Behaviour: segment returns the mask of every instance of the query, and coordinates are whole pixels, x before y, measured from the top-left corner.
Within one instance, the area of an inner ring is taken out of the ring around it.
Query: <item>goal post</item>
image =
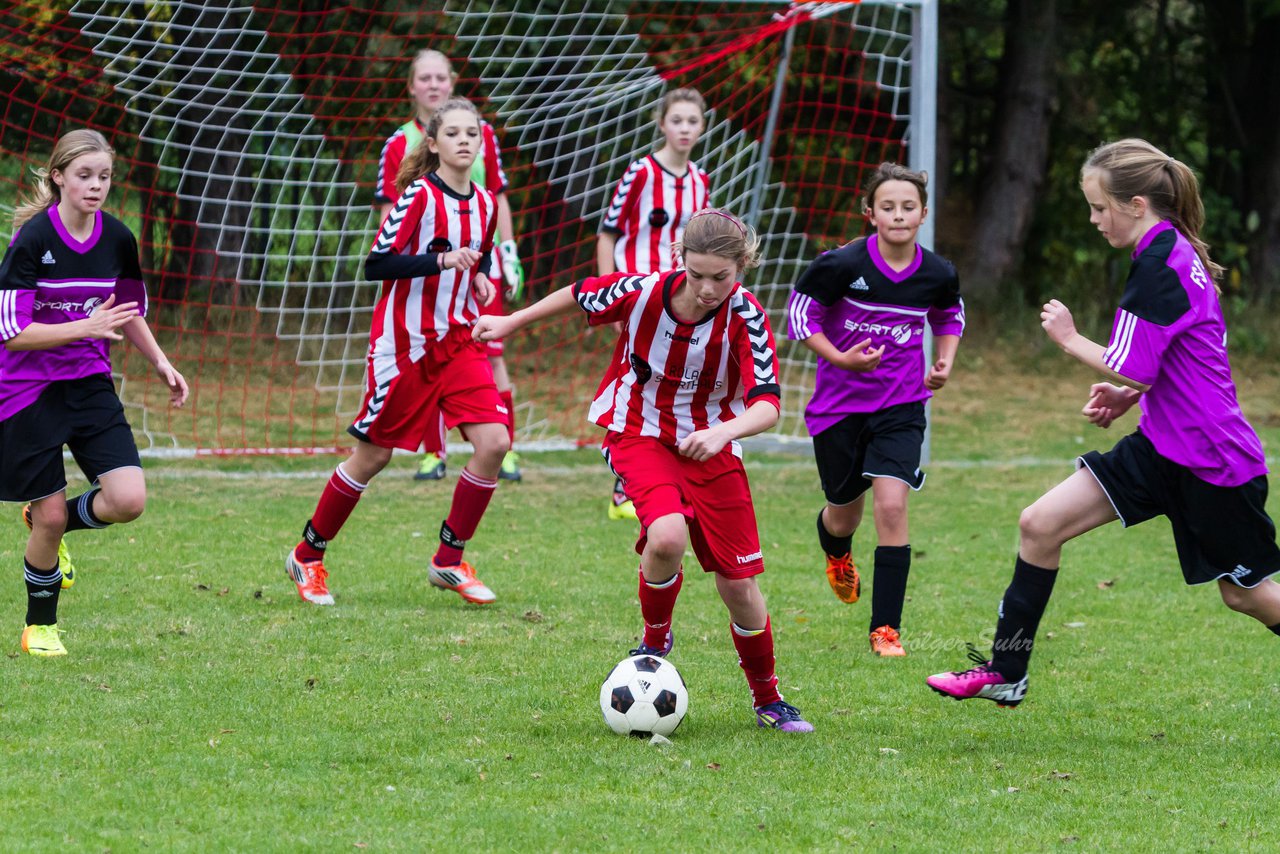
[[[431,46],[454,58],[458,93],[473,100],[499,133],[530,299],[592,273],[596,231],[614,185],[629,163],[652,149],[656,135],[650,112],[669,86],[695,86],[709,104],[708,127],[693,157],[712,177],[712,202],[749,217],[762,233],[766,262],[745,281],[769,312],[778,338],[785,393],[778,437],[805,438],[801,413],[813,386],[810,352],[785,340],[784,302],[797,275],[815,255],[866,231],[856,203],[865,172],[886,158],[933,171],[938,0],[787,3],[767,0],[454,0],[444,5],[395,2],[324,3],[148,0],[97,2],[0,0],[0,235],[9,236],[9,212],[60,133],[84,125],[103,131],[116,147],[118,180],[107,205],[138,233],[158,337],[194,386],[189,408],[174,412],[141,356],[119,347],[114,361],[128,413],[145,453],[324,453],[350,444],[344,433],[362,394],[368,327],[380,284],[364,280],[363,263],[379,221],[371,202],[381,144],[411,114],[405,87],[411,55]],[[507,361],[515,385],[518,447],[566,447],[595,436],[584,415],[612,343],[568,318],[508,342]],[[920,241],[932,242],[928,219]]]

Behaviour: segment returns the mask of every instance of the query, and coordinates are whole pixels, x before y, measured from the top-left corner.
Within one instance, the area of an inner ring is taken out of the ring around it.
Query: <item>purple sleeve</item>
[[[1109,368],[1124,377],[1149,386],[1158,376],[1161,359],[1179,329],[1176,325],[1163,326],[1145,320],[1122,308],[1117,310],[1110,341],[1103,355],[1103,361]]]
[[[0,264],[0,340],[8,340],[16,336],[32,322],[36,289],[36,268],[33,257],[27,247],[18,241],[16,233],[14,239]]]
[[[965,316],[963,300],[957,300],[956,304],[945,308],[934,306],[930,307],[927,316],[933,335],[938,336],[949,335],[962,336],[965,328]]]
[[[812,297],[794,290],[789,298],[787,307],[788,325],[788,339],[793,340],[804,340],[821,331],[828,307]]]

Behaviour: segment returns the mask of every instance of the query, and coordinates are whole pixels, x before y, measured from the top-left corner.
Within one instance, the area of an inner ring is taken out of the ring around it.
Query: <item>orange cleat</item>
[[[871,651],[882,657],[900,657],[905,656],[906,652],[900,641],[899,632],[890,626],[886,625],[873,630],[869,635]]]
[[[860,593],[860,578],[856,567],[851,559],[850,553],[839,557],[827,556],[826,574],[833,592],[843,602],[852,604],[858,601]]]
[[[327,573],[322,560],[302,561],[296,557],[296,547],[287,557],[285,567],[288,574],[297,586],[299,596],[305,601],[318,605],[334,605],[334,599],[327,587]]]
[[[456,566],[437,566],[433,558],[429,570],[429,583],[442,590],[451,590],[458,593],[464,600],[477,604],[489,604],[495,601],[496,597],[492,590],[477,578],[474,568],[465,560]]]

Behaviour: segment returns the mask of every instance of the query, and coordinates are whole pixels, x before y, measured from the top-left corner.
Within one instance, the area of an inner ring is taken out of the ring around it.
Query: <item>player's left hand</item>
[[[182,407],[188,398],[189,388],[184,376],[179,372],[167,361],[161,361],[155,367],[156,373],[168,387],[170,391],[170,405],[176,408]]]
[[[491,304],[496,295],[496,288],[486,275],[482,273],[477,273],[473,281],[472,288],[480,305],[487,306]]]
[[[681,442],[678,449],[680,454],[698,462],[706,461],[722,451],[729,441],[728,436],[723,436],[714,428],[709,428],[691,433]]]
[[[505,283],[504,297],[510,301],[517,301],[522,297],[525,280],[525,275],[522,264],[518,256],[518,248],[515,240],[504,240],[499,245],[502,263],[502,272]]]
[[[941,389],[947,381],[952,367],[950,361],[944,358],[938,358],[931,368],[925,380],[925,385],[929,390],[934,391]]]
[[[1041,314],[1042,326],[1050,339],[1056,344],[1063,346],[1069,341],[1076,336],[1077,332],[1070,310],[1058,300],[1053,299],[1044,305]]]

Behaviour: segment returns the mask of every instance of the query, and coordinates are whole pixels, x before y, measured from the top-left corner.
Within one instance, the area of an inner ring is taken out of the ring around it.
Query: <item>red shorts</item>
[[[416,451],[421,447],[429,453],[443,450],[445,431],[459,425],[482,423],[507,424],[509,416],[495,386],[491,367],[481,345],[470,338],[470,329],[450,329],[445,339],[429,344],[424,357],[417,362],[370,355],[366,394],[358,416],[347,432],[377,446]]]
[[[750,488],[742,462],[728,447],[710,460],[699,462],[680,455],[677,449],[654,438],[625,436],[611,431],[607,434],[602,450],[612,470],[623,481],[627,497],[633,501],[641,524],[641,534],[636,546],[637,553],[643,553],[647,538],[647,528],[655,520],[668,514],[681,514],[686,518],[693,550],[704,570],[730,578],[745,578],[765,571]]]

